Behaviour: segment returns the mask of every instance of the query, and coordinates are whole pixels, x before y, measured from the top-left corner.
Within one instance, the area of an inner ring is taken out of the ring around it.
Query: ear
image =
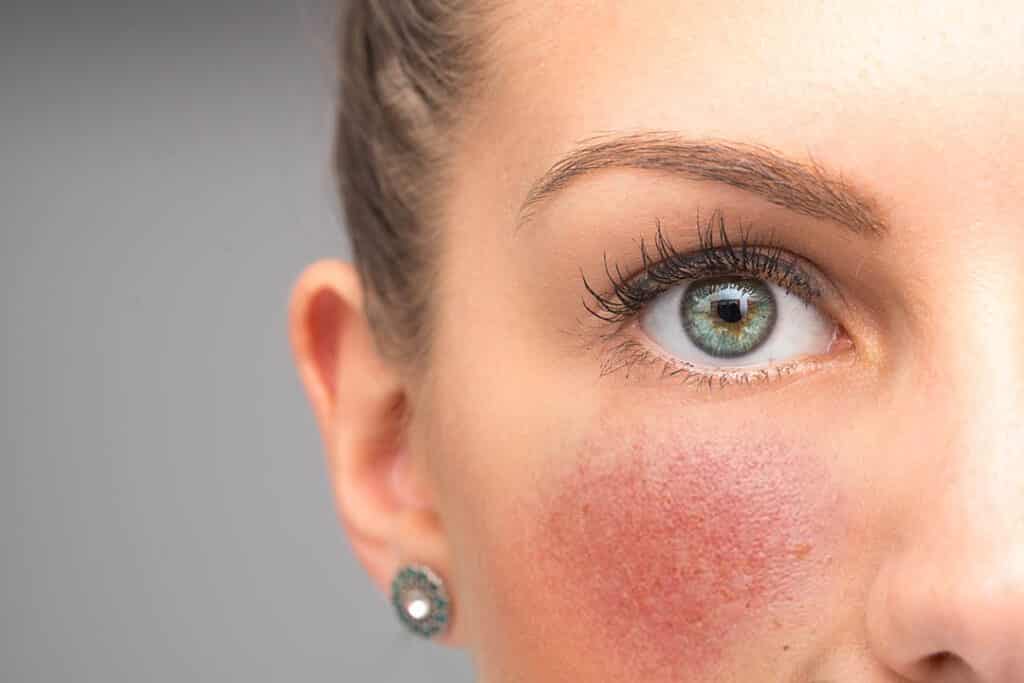
[[[449,581],[449,554],[420,456],[405,439],[410,400],[399,373],[379,355],[364,310],[364,294],[358,273],[351,264],[325,259],[309,265],[294,284],[289,310],[290,337],[299,374],[311,403],[326,450],[339,517],[356,554],[378,587],[390,597],[390,583],[401,564],[412,561],[428,564]],[[452,641],[458,617],[454,614],[453,627],[444,639]]]

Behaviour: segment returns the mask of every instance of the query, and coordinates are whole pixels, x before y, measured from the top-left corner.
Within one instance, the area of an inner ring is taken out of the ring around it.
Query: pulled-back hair
[[[340,71],[335,137],[334,164],[355,262],[364,286],[366,314],[381,353],[393,360],[416,367],[429,352],[432,300],[436,278],[436,251],[440,242],[440,209],[445,192],[453,130],[478,68],[476,39],[481,30],[482,0],[342,0],[339,29]]]

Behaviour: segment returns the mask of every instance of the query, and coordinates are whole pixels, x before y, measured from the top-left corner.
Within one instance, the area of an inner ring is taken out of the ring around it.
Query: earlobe
[[[298,371],[316,417],[326,451],[338,512],[355,552],[383,593],[387,593],[401,563],[414,560],[430,564],[443,572],[448,568],[446,545],[420,461],[407,439],[408,393],[399,372],[380,357],[363,309],[363,292],[358,274],[351,264],[326,259],[309,265],[294,284],[289,310],[290,336]]]

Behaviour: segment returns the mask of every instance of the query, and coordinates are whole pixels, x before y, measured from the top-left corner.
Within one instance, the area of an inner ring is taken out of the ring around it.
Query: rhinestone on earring
[[[392,581],[392,602],[401,621],[413,632],[429,639],[448,627],[450,619],[450,602],[442,579],[428,567],[416,564],[403,565]]]

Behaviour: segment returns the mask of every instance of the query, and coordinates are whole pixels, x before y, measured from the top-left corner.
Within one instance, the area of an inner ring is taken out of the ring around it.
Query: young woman
[[[481,683],[727,681],[1024,682],[1024,14],[1016,2],[737,2],[514,0],[361,0],[344,7],[336,162],[356,263],[318,261],[301,275],[292,294],[290,331],[299,368],[324,438],[341,519],[359,558],[412,630],[472,651]]]

